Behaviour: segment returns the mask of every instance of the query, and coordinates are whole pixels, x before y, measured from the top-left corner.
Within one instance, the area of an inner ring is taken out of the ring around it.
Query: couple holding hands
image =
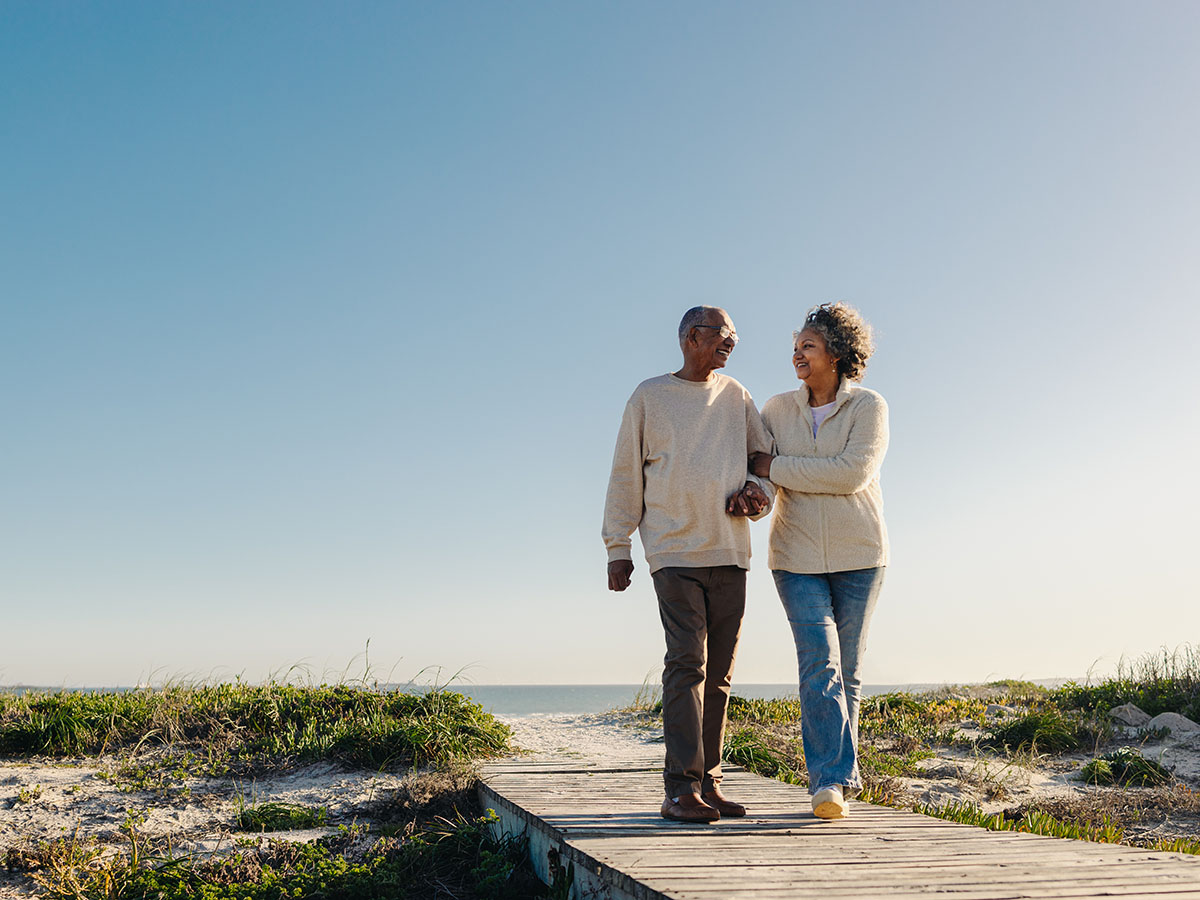
[[[860,667],[870,620],[889,557],[878,474],[888,445],[887,405],[880,395],[859,385],[874,346],[869,326],[853,308],[837,302],[813,308],[794,337],[792,360],[801,388],[772,397],[759,414],[749,393],[736,380],[715,371],[725,366],[739,339],[731,319],[723,309],[703,306],[687,310],[678,328],[683,368],[641,383],[626,405],[617,441],[605,507],[603,535],[608,552],[608,589],[625,591],[633,573],[631,535],[638,529],[657,596],[666,640],[662,694],[665,746],[663,817],[696,823],[746,815],[745,807],[721,793],[721,757],[733,666],[744,608],[750,545],[748,519],[762,518],[775,506],[768,560],[796,644],[802,735],[814,813],[820,818],[841,819],[861,787],[857,756]]]

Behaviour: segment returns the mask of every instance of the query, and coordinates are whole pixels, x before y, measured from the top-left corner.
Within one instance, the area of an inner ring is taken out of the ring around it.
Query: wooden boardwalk
[[[725,793],[748,806],[749,816],[702,826],[670,822],[658,816],[662,793],[661,760],[651,759],[609,764],[567,759],[504,760],[484,766],[480,791],[484,806],[497,811],[503,831],[529,834],[535,869],[549,882],[552,864],[574,865],[572,897],[581,900],[686,900],[800,900],[836,898],[948,897],[981,900],[1105,897],[1200,900],[1200,857],[981,829],[853,801],[849,818],[829,823],[811,815],[807,790],[727,767]]]

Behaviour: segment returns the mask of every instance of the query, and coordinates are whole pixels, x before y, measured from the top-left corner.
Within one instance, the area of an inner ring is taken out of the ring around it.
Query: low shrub
[[[791,757],[773,743],[771,736],[752,727],[746,727],[731,731],[726,737],[723,754],[724,759],[741,766],[754,773],[795,784],[804,784],[808,781],[804,775],[803,756],[797,744],[795,754]]]
[[[237,820],[238,828],[245,831],[264,832],[317,828],[325,824],[328,814],[326,807],[306,807],[301,805],[275,802],[268,802],[245,808],[239,814]]]
[[[1015,752],[1028,750],[1055,753],[1078,751],[1094,738],[1094,733],[1085,727],[1077,717],[1067,715],[1054,708],[1047,708],[988,726],[988,735],[984,742],[987,746],[999,747]]]
[[[869,738],[883,736],[893,739],[904,736],[911,740],[926,743],[947,742],[958,722],[969,718],[982,719],[987,703],[977,698],[956,696],[945,693],[915,695],[901,692],[863,698],[860,708],[860,734]]]
[[[1171,777],[1168,771],[1157,761],[1146,758],[1136,747],[1123,747],[1091,760],[1083,767],[1081,775],[1087,783],[1101,785],[1111,784],[1145,786],[1159,785],[1168,783]]]

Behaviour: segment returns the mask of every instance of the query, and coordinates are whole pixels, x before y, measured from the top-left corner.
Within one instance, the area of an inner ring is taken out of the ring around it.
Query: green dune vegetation
[[[440,689],[417,693],[389,692],[348,685],[310,687],[276,683],[257,686],[235,683],[119,692],[61,692],[0,695],[0,753],[7,757],[33,755],[64,757],[139,750],[159,745],[171,747],[172,759],[189,770],[217,775],[327,759],[366,768],[400,765],[442,764],[458,759],[495,755],[507,749],[508,729],[462,694]]]
[[[512,752],[509,729],[466,696],[443,688],[403,693],[363,683],[308,686],[233,682],[128,691],[0,693],[0,788],[10,805],[0,835],[0,887],[30,891],[55,900],[281,900],[289,898],[554,898],[569,885],[544,886],[532,875],[524,842],[494,837],[476,796],[475,762]],[[1189,648],[1123,663],[1110,679],[1051,688],[1016,680],[865,698],[861,713],[861,761],[865,800],[986,827],[1199,854],[1200,797],[1160,759],[1167,744],[1161,728],[1122,726],[1111,715],[1113,708],[1132,703],[1148,714],[1175,713],[1200,719],[1200,657]],[[798,700],[748,700],[732,699],[725,757],[755,772],[796,784],[806,784]],[[658,728],[661,705],[646,690],[626,712],[634,725]],[[1029,791],[1029,772],[1071,777],[1077,791]],[[937,779],[951,790],[932,798],[919,789]],[[1188,775],[1193,786],[1200,777],[1200,764]]]
[[[1113,722],[1109,710],[1130,702],[1151,716],[1170,711],[1200,721],[1200,657],[1192,647],[1122,661],[1115,675],[1093,684],[1068,683],[1054,690],[1014,679],[982,685],[945,688],[924,694],[895,693],[864,698],[861,709],[860,762],[865,785],[862,799],[996,830],[1011,830],[1200,854],[1197,826],[1200,822],[1200,796],[1153,759],[1156,743],[1166,735],[1149,728],[1133,732]],[[807,783],[799,731],[800,710],[796,700],[744,700],[734,697],[731,704],[726,758],[756,772],[794,783]],[[1085,789],[1064,797],[1037,798],[987,814],[978,803],[952,799],[939,804],[918,803],[905,788],[905,779],[919,777],[929,771],[920,763],[941,756],[958,759],[957,776],[972,796],[1003,803],[1015,778],[1034,769],[1071,773]]]
[[[464,695],[443,689],[404,693],[363,685],[242,684],[232,683],[128,691],[0,694],[0,762],[96,768],[96,776],[130,797],[116,835],[97,836],[78,829],[55,839],[35,841],[3,835],[0,851],[6,877],[51,898],[202,898],[206,900],[281,900],[285,897],[358,898],[393,897],[515,898],[553,896],[528,870],[527,849],[520,841],[494,839],[475,797],[472,762],[509,752],[509,729]],[[240,786],[314,767],[322,772],[405,773],[402,788],[378,797],[348,820],[335,820],[328,808],[262,800],[245,803]],[[215,853],[178,849],[179,836],[147,831],[147,815],[192,803],[203,787],[222,839]],[[273,831],[326,827],[317,839],[302,842],[271,839]],[[41,785],[18,793],[14,805],[40,803]],[[213,801],[222,789],[237,800],[234,804]]]
[[[864,698],[860,715],[860,765],[865,787],[861,799],[978,826],[1200,854],[1200,796],[1153,758],[1165,734],[1152,728],[1133,730],[1121,727],[1108,715],[1114,707],[1132,703],[1151,716],[1170,711],[1200,721],[1200,654],[1188,646],[1122,662],[1112,677],[1088,684],[1068,683],[1055,689],[1013,679],[982,685],[946,687],[930,693],[894,693]],[[724,758],[751,771],[790,783],[807,784],[800,728],[800,709],[798,699],[750,700],[731,697]],[[988,812],[974,799],[949,799],[939,803],[922,802],[909,787],[910,781],[950,770],[950,787],[993,806],[1012,799],[1031,772],[1068,773],[1082,789],[1066,797],[1049,792]],[[644,689],[627,713],[646,724],[657,722],[662,707],[651,690]]]

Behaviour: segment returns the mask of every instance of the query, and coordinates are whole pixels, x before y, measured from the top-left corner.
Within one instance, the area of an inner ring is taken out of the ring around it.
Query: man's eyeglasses
[[[724,325],[713,325],[699,324],[692,327],[717,329],[722,340],[731,338],[735,344],[739,341],[737,333],[732,329]]]

